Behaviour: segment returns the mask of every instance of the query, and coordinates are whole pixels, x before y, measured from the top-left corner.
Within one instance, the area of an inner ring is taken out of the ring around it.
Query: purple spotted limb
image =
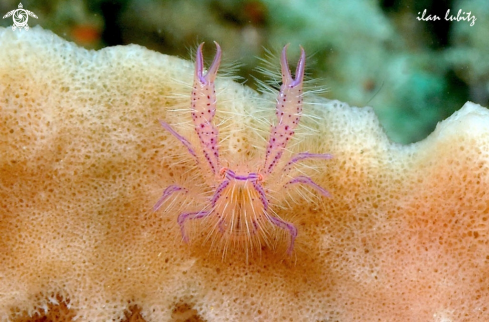
[[[200,140],[201,147],[205,157],[210,165],[213,174],[216,174],[219,170],[218,134],[218,130],[212,121],[215,115],[217,102],[214,82],[217,74],[221,59],[221,47],[215,42],[217,49],[213,62],[207,73],[203,76],[203,57],[202,50],[204,43],[200,44],[197,51],[196,57],[194,81],[191,96],[191,113],[196,132]]]
[[[275,113],[278,121],[271,131],[269,141],[266,152],[264,168],[264,172],[268,174],[272,172],[280,159],[287,144],[290,139],[294,134],[295,129],[299,123],[302,113],[302,107],[303,95],[302,91],[305,65],[305,53],[302,47],[299,61],[296,68],[295,79],[292,78],[289,68],[286,56],[287,46],[284,46],[281,56],[281,62],[282,84],[277,98],[276,109]]]
[[[213,185],[216,189],[209,201],[209,205],[202,210],[191,212],[185,212],[179,215],[177,220],[180,227],[183,240],[187,242],[189,238],[185,231],[185,223],[189,220],[200,219],[215,216],[220,233],[227,236],[236,236],[244,234],[250,237],[258,231],[262,223],[267,222],[289,232],[290,236],[290,243],[286,253],[292,253],[298,232],[294,225],[271,214],[269,202],[263,184],[279,162],[290,138],[294,135],[294,131],[299,123],[302,113],[302,91],[305,63],[305,54],[302,48],[294,79],[289,69],[286,55],[287,45],[283,50],[281,55],[282,85],[277,100],[276,110],[277,124],[272,127],[267,146],[263,170],[259,172],[238,173],[225,167],[220,168],[218,140],[218,130],[212,121],[215,115],[217,102],[214,83],[221,59],[221,47],[216,43],[217,50],[213,62],[204,75],[202,44],[197,49],[194,80],[191,96],[191,114],[195,129],[200,141],[203,154],[216,181]],[[282,170],[283,174],[287,174],[297,162],[309,159],[329,159],[333,157],[329,154],[316,154],[304,152],[292,157],[285,165]],[[309,186],[325,197],[330,197],[329,193],[310,178],[305,176],[298,176],[286,183],[284,189],[293,184],[301,184]],[[173,195],[178,191],[188,192],[185,188],[171,184],[165,191],[154,207],[155,212]],[[198,162],[197,154],[188,140],[181,136],[167,123],[160,121],[161,125],[181,142]]]

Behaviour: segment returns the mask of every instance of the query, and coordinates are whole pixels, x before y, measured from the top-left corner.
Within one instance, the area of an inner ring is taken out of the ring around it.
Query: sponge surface
[[[158,124],[159,119],[171,124],[197,148],[198,143],[189,112],[193,63],[167,56],[133,45],[88,52],[38,27],[22,33],[0,28],[0,321],[72,321],[249,321],[489,321],[489,111],[470,102],[444,122],[425,140],[405,147],[389,142],[371,108],[354,108],[340,102],[305,96],[304,119],[288,152],[333,153],[334,160],[313,162],[303,170],[334,196],[330,199],[320,198],[306,189],[298,190],[289,199],[278,187],[273,194],[277,215],[295,224],[299,231],[293,256],[287,258],[282,236],[274,245],[246,258],[240,252],[230,252],[224,258],[205,243],[183,244],[176,218],[180,212],[206,206],[197,196],[211,189],[204,167],[197,166],[185,147]],[[254,167],[262,161],[267,133],[274,116],[274,97],[259,94],[224,78],[218,79],[218,120],[223,158],[233,166]],[[179,195],[155,215],[151,210],[165,188],[173,183],[187,186],[190,195]],[[197,240],[202,233],[198,223],[188,225]]]

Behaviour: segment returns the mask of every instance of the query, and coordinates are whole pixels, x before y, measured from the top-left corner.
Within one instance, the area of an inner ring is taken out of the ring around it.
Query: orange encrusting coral
[[[129,320],[128,315],[144,321],[177,321],[188,318],[204,321],[376,321],[483,321],[489,319],[489,191],[489,111],[470,102],[443,123],[426,140],[406,147],[388,142],[371,108],[352,108],[343,103],[305,96],[302,120],[283,157],[302,151],[333,154],[335,158],[327,162],[314,161],[300,169],[335,196],[324,201],[306,189],[293,191],[290,196],[274,195],[280,217],[294,224],[299,232],[292,258],[283,255],[288,244],[278,242],[276,251],[265,247],[259,256],[246,258],[238,253],[230,253],[223,261],[219,254],[209,253],[209,245],[195,243],[188,246],[182,243],[176,217],[185,209],[202,207],[198,198],[190,202],[183,194],[167,208],[164,216],[153,214],[152,208],[166,186],[175,183],[188,187],[189,195],[209,197],[201,171],[184,146],[158,124],[158,118],[170,123],[196,147],[199,143],[188,110],[193,71],[192,63],[134,46],[109,48],[96,52],[83,50],[37,27],[25,33],[0,28],[0,320],[34,321],[59,306],[67,320],[74,316],[80,321]],[[220,106],[215,115],[221,136],[219,155],[230,162],[229,169],[243,163],[255,168],[254,160],[265,153],[264,147],[274,111],[274,97],[259,94],[219,76],[215,82]]]

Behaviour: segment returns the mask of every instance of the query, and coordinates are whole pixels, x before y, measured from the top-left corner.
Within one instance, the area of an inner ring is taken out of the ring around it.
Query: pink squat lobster
[[[302,91],[305,63],[305,53],[302,47],[300,58],[295,72],[296,79],[292,78],[288,65],[286,55],[287,46],[284,47],[281,56],[282,85],[277,99],[276,114],[278,122],[271,131],[263,168],[259,172],[238,173],[228,168],[220,166],[218,139],[218,130],[212,121],[216,111],[216,96],[214,83],[221,60],[221,47],[215,42],[217,49],[213,62],[207,73],[203,75],[204,68],[202,50],[204,42],[197,49],[193,88],[191,96],[191,113],[196,132],[200,140],[201,148],[216,181],[214,194],[210,199],[210,210],[203,209],[199,211],[181,213],[177,220],[180,227],[183,240],[187,243],[188,237],[185,231],[185,221],[216,216],[218,229],[223,233],[236,236],[244,233],[248,236],[255,233],[264,223],[268,222],[290,232],[290,242],[287,253],[291,255],[297,235],[297,228],[292,224],[270,213],[269,201],[263,184],[279,162],[285,148],[301,118],[303,95]],[[295,163],[308,159],[332,159],[332,154],[316,154],[305,152],[292,156],[289,162],[285,164],[282,171],[287,174]],[[284,187],[294,184],[304,184],[309,186],[325,197],[330,197],[329,193],[307,176],[298,176],[285,183]],[[181,142],[198,162],[198,157],[190,142],[180,135],[167,123],[160,121],[161,125]],[[157,211],[172,194],[179,191],[188,192],[185,188],[175,185],[167,187],[153,209]]]

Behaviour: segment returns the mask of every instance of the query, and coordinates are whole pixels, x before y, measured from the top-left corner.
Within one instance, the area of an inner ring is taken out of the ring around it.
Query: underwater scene
[[[485,0],[160,0],[53,0],[0,0],[0,257],[0,322],[155,322],[286,321],[293,322],[408,321],[489,321],[489,98],[489,1]]]

